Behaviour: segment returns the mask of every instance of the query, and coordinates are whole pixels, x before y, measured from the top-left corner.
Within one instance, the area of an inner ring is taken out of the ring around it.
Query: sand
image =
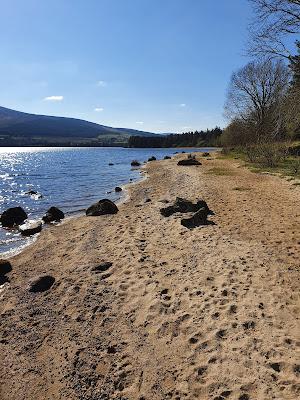
[[[177,167],[177,159],[147,163],[148,179],[130,187],[130,200],[120,206],[119,214],[111,216],[75,218],[59,226],[44,230],[37,241],[11,260],[13,270],[7,275],[10,281],[1,290],[0,364],[1,400],[114,399],[158,400],[163,399],[240,399],[300,399],[299,249],[300,239],[299,221],[300,188],[282,178],[251,172],[236,161],[217,159],[202,160],[203,166]],[[215,224],[189,230],[180,224],[180,214],[166,218],[159,214],[165,200],[174,201],[177,195],[191,200],[204,199],[216,215],[209,217]],[[55,284],[44,293],[31,293],[27,285],[33,277],[46,274],[55,277]],[[112,266],[102,273],[93,269],[103,262],[111,262]]]

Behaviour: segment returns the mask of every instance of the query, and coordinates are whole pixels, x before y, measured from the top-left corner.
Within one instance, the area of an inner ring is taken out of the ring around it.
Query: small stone
[[[115,186],[115,192],[121,192],[122,190],[122,188],[117,186],[116,188]]]
[[[34,222],[36,223],[32,223],[24,224],[19,227],[20,233],[24,236],[31,236],[35,234],[40,233],[42,229],[42,223],[40,222]]]
[[[98,272],[104,272],[108,270],[113,264],[110,262],[104,262],[100,264],[91,268],[91,272],[92,271],[97,273]]]
[[[268,365],[274,370],[274,371],[279,372],[281,371],[281,367],[280,363],[272,363]]]
[[[28,288],[29,292],[37,293],[40,292],[44,292],[50,289],[54,283],[55,282],[55,278],[49,275],[45,275],[32,279],[29,283]]]

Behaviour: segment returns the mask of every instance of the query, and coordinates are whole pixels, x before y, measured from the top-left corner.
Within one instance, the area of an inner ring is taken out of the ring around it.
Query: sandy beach
[[[205,399],[222,400],[295,400],[300,398],[300,309],[299,256],[300,234],[300,187],[280,177],[250,172],[237,161],[197,156],[202,166],[177,166],[177,160],[187,156],[179,155],[170,160],[149,162],[144,168],[149,178],[129,187],[130,199],[120,205],[118,214],[98,217],[78,217],[43,231],[35,243],[11,259],[12,271],[7,274],[9,281],[2,288],[0,295],[0,400],[6,400],[101,400],[117,399],[122,400]],[[182,215],[161,216],[160,209],[173,202],[178,196],[195,201],[202,198],[215,213],[208,219],[216,223],[187,230],[180,222]],[[41,275],[49,275],[56,279],[50,290],[34,294],[27,289],[30,279]],[[108,261],[112,264],[105,272],[97,271],[97,265]]]

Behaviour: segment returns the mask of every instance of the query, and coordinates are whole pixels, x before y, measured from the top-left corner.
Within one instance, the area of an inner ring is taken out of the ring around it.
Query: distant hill
[[[126,144],[130,136],[156,137],[154,133],[140,131],[132,129],[120,128],[114,128],[78,119],[72,118],[38,115],[21,112],[9,109],[4,107],[0,107],[0,146],[21,145],[118,145],[122,145]]]

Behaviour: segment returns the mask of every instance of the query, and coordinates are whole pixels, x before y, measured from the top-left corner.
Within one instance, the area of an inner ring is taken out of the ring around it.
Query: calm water
[[[137,180],[140,176],[140,171],[131,167],[130,163],[134,158],[142,162],[153,155],[160,159],[183,149],[136,149],[114,148],[0,148],[0,214],[9,207],[20,206],[24,208],[28,215],[30,220],[35,220],[41,218],[50,206],[57,206],[68,215],[81,212],[88,206],[104,197],[116,200],[120,197],[114,191],[115,186],[120,186],[128,183],[130,179]],[[10,231],[0,228],[0,254],[19,250],[32,239],[24,239],[17,231]],[[29,190],[33,190],[41,194],[43,198],[39,198],[25,194]],[[209,149],[195,149],[195,151],[209,151]],[[108,166],[111,162],[114,166]]]

